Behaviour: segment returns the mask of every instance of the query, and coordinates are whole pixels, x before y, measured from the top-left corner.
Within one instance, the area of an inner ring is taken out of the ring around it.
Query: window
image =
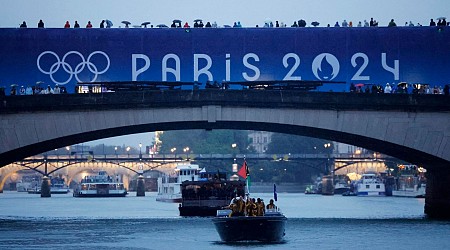
[[[376,189],[380,189],[380,185],[376,185]]]

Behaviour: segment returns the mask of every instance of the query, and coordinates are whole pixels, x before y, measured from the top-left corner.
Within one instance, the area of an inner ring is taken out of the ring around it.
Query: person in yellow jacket
[[[249,198],[247,199],[246,210],[247,216],[256,216],[257,211],[257,207],[255,203],[255,199],[253,198],[254,199],[250,198]]]
[[[256,203],[257,207],[257,216],[264,216],[265,210],[265,205],[262,199],[258,198]]]

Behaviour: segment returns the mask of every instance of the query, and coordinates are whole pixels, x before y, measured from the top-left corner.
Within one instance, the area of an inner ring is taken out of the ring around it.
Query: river
[[[178,216],[177,204],[155,202],[156,193],[146,193],[146,197],[136,197],[135,192],[124,198],[73,198],[71,194],[63,195],[54,195],[50,198],[41,198],[37,195],[14,192],[0,193],[0,249],[186,249],[232,249],[236,248],[255,249],[425,249],[450,249],[450,222],[429,220],[423,215],[424,199],[389,197],[355,197],[308,195],[293,193],[279,193],[277,204],[288,218],[284,242],[276,244],[248,243],[224,244],[220,239],[210,218],[183,218]],[[271,197],[270,193],[252,195],[264,199],[267,203]]]

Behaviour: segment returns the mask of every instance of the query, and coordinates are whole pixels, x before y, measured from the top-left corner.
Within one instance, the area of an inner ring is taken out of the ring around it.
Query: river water
[[[0,193],[0,249],[181,249],[232,249],[236,248],[255,249],[386,249],[450,249],[450,222],[427,220],[423,215],[424,199],[388,197],[354,197],[310,195],[287,193],[278,194],[277,204],[288,218],[285,241],[277,244],[247,243],[226,244],[221,241],[210,218],[183,218],[178,216],[177,204],[155,202],[156,193],[146,193],[146,197],[136,197],[135,192],[124,198],[73,198],[72,194],[62,195],[54,195],[50,198],[41,198],[37,195],[13,192]],[[267,204],[272,194],[255,194],[252,196],[263,198]]]

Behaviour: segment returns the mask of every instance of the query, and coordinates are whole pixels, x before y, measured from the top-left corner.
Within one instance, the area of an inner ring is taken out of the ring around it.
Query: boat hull
[[[425,198],[425,192],[416,191],[410,190],[395,190],[393,191],[392,192],[392,196],[401,197],[421,198]]]
[[[73,195],[75,197],[85,197],[89,198],[100,197],[124,197],[128,194],[127,192],[123,193],[111,193],[107,194],[103,193],[87,193],[74,192]]]
[[[182,198],[169,198],[158,197],[157,196],[156,201],[162,202],[173,203],[180,203],[182,202]]]
[[[357,195],[358,196],[386,196],[385,192],[375,191],[363,191],[359,192],[358,190]]]
[[[217,212],[217,210],[219,210],[223,207],[208,207],[198,206],[194,207],[184,206],[179,206],[179,210],[180,216],[194,216],[205,217],[216,216]]]
[[[285,234],[285,226],[287,219],[284,215],[279,215],[277,216],[266,216],[246,217],[242,216],[238,217],[221,217],[213,218],[213,222],[222,241],[228,242],[245,241],[281,242]]]

